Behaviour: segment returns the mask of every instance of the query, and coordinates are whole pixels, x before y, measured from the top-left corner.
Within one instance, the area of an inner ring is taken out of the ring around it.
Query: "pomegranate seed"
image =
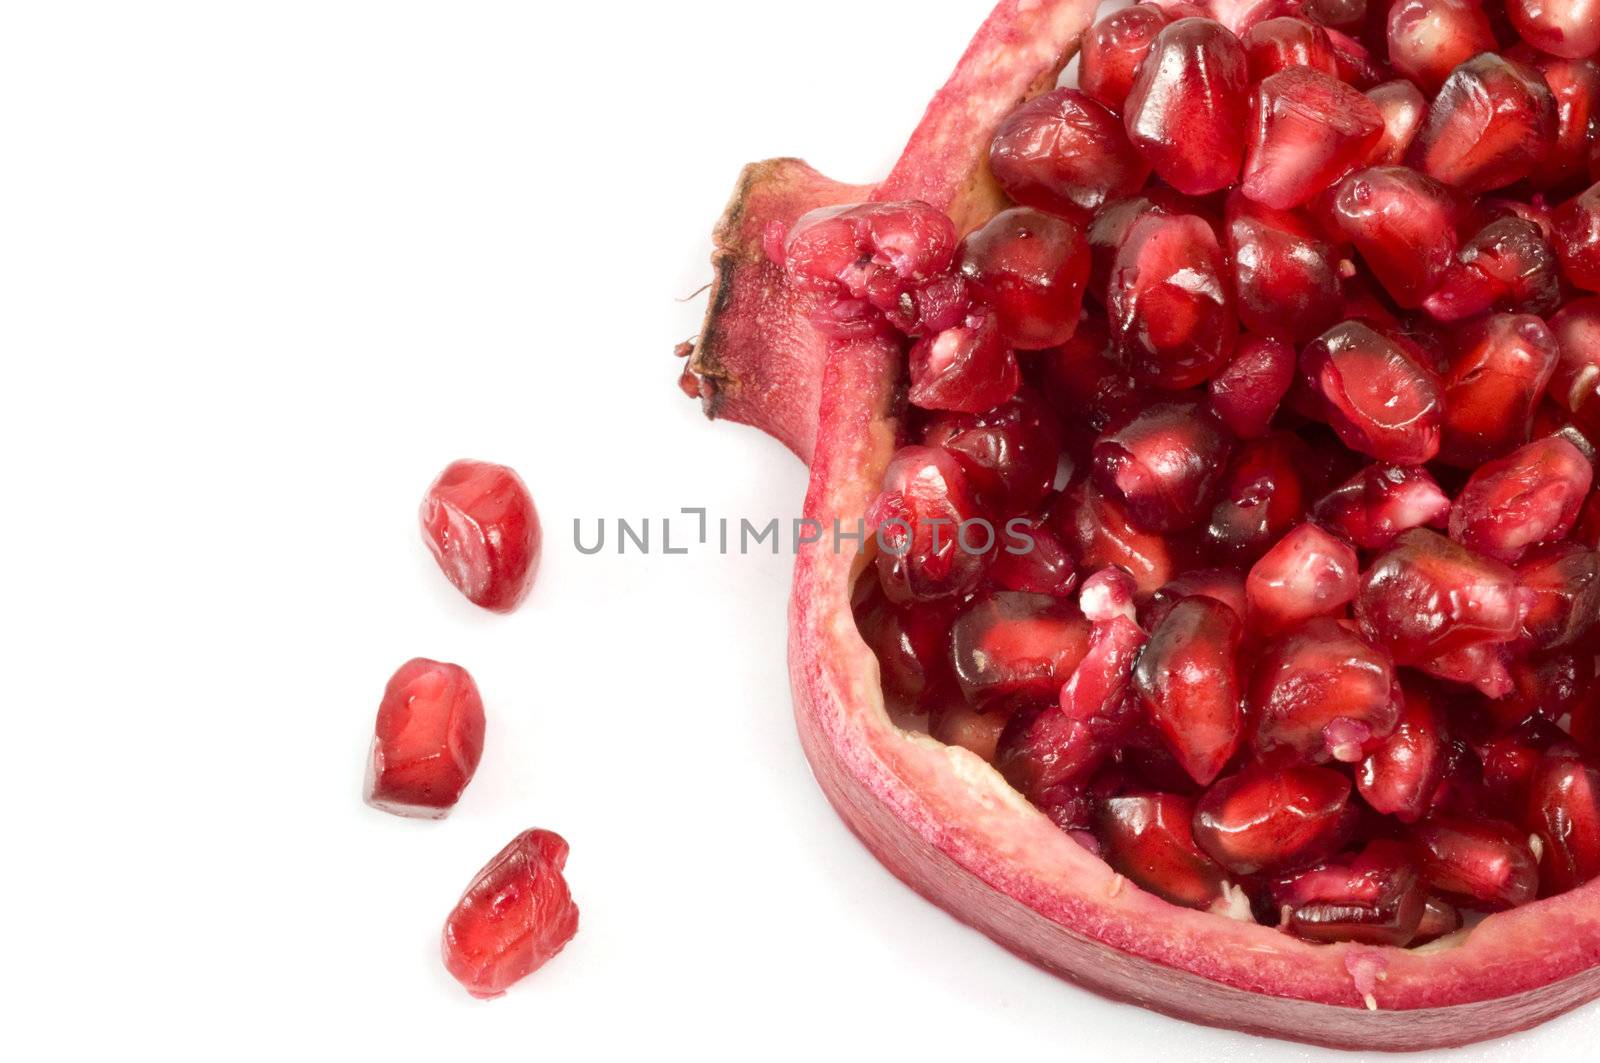
[[[1202,597],[1225,606],[1242,620],[1246,613],[1246,603],[1243,573],[1236,569],[1224,568],[1192,569],[1163,586],[1151,599],[1141,616],[1142,624],[1147,630],[1153,631],[1160,626],[1178,602],[1194,597]]]
[[[445,576],[470,602],[501,614],[512,611],[526,598],[536,577],[543,539],[538,515],[526,486],[510,467],[462,459],[448,466],[429,488],[420,508],[420,523],[426,544]]]
[[[876,529],[881,546],[877,559],[879,577],[890,600],[899,604],[965,596],[977,588],[989,559],[988,554],[965,547],[981,547],[987,537],[992,548],[998,537],[991,524],[985,529],[986,520],[961,463],[946,450],[913,445],[897,452],[886,469],[883,489],[867,512],[868,526]],[[963,545],[963,524],[969,530]]]
[[[1094,624],[1090,633],[1088,650],[1069,679],[1060,689],[1060,706],[1070,720],[1089,723],[1114,718],[1120,726],[1131,722],[1131,717],[1124,703],[1133,668],[1147,641],[1147,636],[1134,621],[1125,616],[1113,616]]]
[[[1008,401],[1016,392],[1020,383],[1020,372],[1015,356],[1002,339],[996,318],[987,311],[970,315],[962,325],[925,336],[912,346],[909,357],[911,385],[908,397],[910,402],[925,409],[980,413]]]
[[[1271,209],[1246,198],[1236,190],[1227,197],[1226,226],[1239,319],[1251,330],[1265,334],[1284,335],[1298,341],[1310,340],[1340,320],[1344,300],[1338,268],[1339,255],[1307,218],[1298,213]]]
[[[968,236],[962,246],[960,268],[970,287],[996,313],[1003,337],[1010,346],[1023,350],[1038,350],[1064,344],[1077,328],[1090,259],[1082,230],[1076,223],[1024,206],[1000,212],[982,228]]]
[[[1486,814],[1490,802],[1483,778],[1481,764],[1470,745],[1460,738],[1451,738],[1447,744],[1444,777],[1434,793],[1431,804],[1433,812],[1466,817],[1480,817]]]
[[[1485,710],[1494,730],[1503,731],[1536,716],[1546,721],[1557,721],[1577,710],[1593,685],[1596,673],[1594,658],[1585,651],[1575,655],[1559,653],[1530,659],[1520,657],[1513,659],[1508,667],[1514,687],[1510,694],[1498,700],[1480,700],[1474,708]]]
[[[1539,72],[1554,97],[1556,109],[1556,131],[1553,145],[1545,162],[1530,175],[1530,184],[1542,190],[1564,189],[1583,184],[1588,175],[1588,157],[1600,123],[1600,64],[1591,58],[1561,58],[1530,50],[1525,54],[1518,54],[1518,59]]]
[[[1448,754],[1438,696],[1432,689],[1413,679],[1404,684],[1403,704],[1395,730],[1360,763],[1356,778],[1358,790],[1369,806],[1378,812],[1394,816],[1404,822],[1416,822],[1429,808],[1433,796],[1444,779]]]
[[[1446,188],[1431,178],[1404,167],[1379,166],[1355,172],[1336,186],[1331,205],[1332,222],[1355,246],[1375,277],[1395,301],[1407,309],[1417,308],[1436,289],[1453,262],[1458,243],[1455,228],[1456,204]]]
[[[1049,519],[1053,527],[1072,548],[1080,566],[1092,570],[1117,565],[1132,574],[1142,596],[1150,596],[1173,576],[1176,566],[1171,544],[1163,536],[1142,530],[1132,522],[1123,506],[1090,485],[1082,484],[1063,496],[1060,505],[1053,507]]]
[[[1458,65],[1445,81],[1409,154],[1412,165],[1439,181],[1472,194],[1505,187],[1527,177],[1550,154],[1557,126],[1554,97],[1539,74],[1493,52],[1483,52]]]
[[[1479,0],[1400,0],[1388,9],[1387,36],[1389,61],[1398,73],[1410,79],[1429,95],[1438,93],[1454,69],[1480,53],[1495,51],[1499,45]]]
[[[1450,520],[1450,537],[1484,555],[1514,564],[1531,545],[1563,539],[1572,528],[1593,481],[1593,467],[1568,440],[1548,438],[1528,444],[1507,457],[1481,466],[1472,476],[1457,499]]]
[[[1493,699],[1503,698],[1514,691],[1514,680],[1510,671],[1513,662],[1506,646],[1502,644],[1485,642],[1470,645],[1451,651],[1417,667],[1436,677],[1474,686],[1487,697]]]
[[[1355,611],[1364,633],[1374,642],[1387,648],[1399,663],[1426,668],[1439,657],[1482,643],[1499,644],[1515,638],[1520,629],[1521,599],[1511,569],[1428,530],[1416,529],[1400,535],[1391,549],[1375,559],[1365,575]]]
[[[1333,47],[1339,78],[1361,90],[1367,90],[1375,87],[1393,72],[1376,61],[1366,47],[1346,34],[1330,27],[1326,29]]]
[[[1297,766],[1274,772],[1254,771],[1226,778],[1212,785],[1197,803],[1192,830],[1197,844],[1223,867],[1240,874],[1285,871],[1320,861],[1339,849],[1353,828],[1350,781],[1332,768]]]
[[[922,431],[923,444],[953,453],[982,500],[998,514],[1009,515],[1030,512],[1050,494],[1057,472],[1061,441],[1052,412],[1034,392],[1023,388],[1009,402],[979,414],[940,414],[929,420]]]
[[[1511,22],[1524,41],[1543,52],[1570,59],[1576,59],[1591,55],[1600,49],[1600,10],[1592,0],[1508,0],[1506,7]]]
[[[1470,907],[1495,910],[1517,906],[1535,898],[1538,886],[1538,866],[1524,836],[1508,823],[1496,820],[1474,821],[1452,816],[1434,815],[1413,828],[1419,845],[1420,865],[1424,881],[1433,888],[1463,901]]]
[[[365,784],[365,801],[373,807],[402,816],[436,819],[447,816],[474,775],[482,755],[485,730],[483,706],[479,692],[469,673],[458,665],[417,658],[404,663],[389,679],[378,711]]]
[[[1600,297],[1589,297],[1573,301],[1550,319],[1549,326],[1561,353],[1551,382],[1550,395],[1563,408],[1570,412],[1578,429],[1592,438],[1600,435]]]
[[[1272,420],[1292,384],[1297,364],[1297,355],[1290,343],[1275,337],[1250,334],[1241,340],[1231,361],[1209,384],[1210,408],[1234,436],[1245,439],[1255,439],[1266,435]]]
[[[1221,559],[1242,564],[1253,562],[1305,516],[1307,501],[1305,474],[1313,461],[1306,443],[1289,432],[1276,432],[1262,439],[1251,441],[1240,447],[1226,473],[1206,534],[1211,551]]]
[[[1303,524],[1286,535],[1254,565],[1246,582],[1250,624],[1258,632],[1283,631],[1315,617],[1336,614],[1355,598],[1359,584],[1359,562],[1354,548],[1313,524]]]
[[[1146,394],[1124,364],[1111,352],[1108,329],[1103,320],[1097,315],[1083,319],[1075,336],[1063,346],[1038,353],[1033,360],[1040,372],[1043,389],[1053,405],[1067,421],[1096,434],[1102,432],[1111,424],[1131,417],[1147,400]]]
[[[864,204],[818,209],[797,220],[783,248],[783,262],[789,283],[806,300],[808,317],[825,336],[846,337],[875,333],[883,328],[882,312],[896,310],[912,293],[947,270],[955,254],[957,234],[953,222],[941,211],[925,203],[910,201]]]
[[[1228,884],[1223,869],[1196,846],[1192,833],[1193,801],[1176,793],[1117,797],[1101,802],[1096,818],[1097,837],[1102,841],[1104,858],[1114,870],[1143,889],[1171,903],[1207,911],[1225,904]]]
[[[1114,350],[1143,382],[1165,390],[1182,390],[1199,385],[1222,370],[1232,352],[1236,329],[1227,259],[1212,227],[1198,216],[1148,212],[1135,219],[1119,250],[1111,273],[1106,304]]]
[[[442,938],[442,953],[446,968],[475,998],[488,999],[501,995],[513,984],[540,968],[563,949],[578,930],[578,912],[562,874],[570,847],[558,834],[543,830],[528,830],[517,836],[476,875],[445,922]]]
[[[1441,898],[1429,894],[1427,898],[1422,918],[1411,944],[1418,945],[1433,941],[1459,930],[1463,927],[1463,917],[1457,908]]]
[[[956,619],[950,631],[951,657],[961,692],[968,704],[985,711],[995,706],[1007,711],[1020,703],[1051,703],[1087,653],[1090,625],[1072,605],[1047,596],[1010,592],[994,592],[977,597]]]
[[[1183,18],[1162,29],[1137,70],[1123,113],[1130,139],[1164,181],[1185,194],[1200,195],[1224,189],[1238,178],[1244,150],[1244,134],[1248,112],[1249,66],[1245,48],[1235,36],[1218,23],[1198,18]]]
[[[1378,85],[1368,91],[1367,96],[1378,109],[1384,124],[1384,131],[1370,152],[1366,162],[1370,166],[1394,166],[1402,162],[1425,120],[1428,108],[1426,99],[1418,88],[1409,80],[1395,80]]]
[[[1377,946],[1404,946],[1416,938],[1427,904],[1415,859],[1407,845],[1382,838],[1368,844],[1359,856],[1332,861],[1274,884],[1271,897],[1284,913],[1283,926],[1297,937],[1318,942],[1355,942]]]
[[[1070,597],[1077,583],[1077,575],[1071,553],[1054,530],[1044,520],[1029,520],[1008,528],[1007,545],[1000,550],[989,570],[990,581],[999,589],[1062,597]]]
[[[1133,673],[1133,685],[1145,712],[1185,771],[1198,783],[1209,784],[1217,777],[1239,746],[1243,726],[1238,661],[1241,627],[1238,616],[1227,606],[1201,595],[1179,600],[1154,631]]]
[[[1250,717],[1255,721],[1254,748],[1262,755],[1281,749],[1306,760],[1356,762],[1392,732],[1400,715],[1394,669],[1388,655],[1332,619],[1320,618],[1309,622],[1267,646],[1258,659],[1250,684]]]
[[[1552,216],[1554,245],[1564,274],[1573,285],[1590,292],[1600,292],[1600,182],[1556,210]]]
[[[996,762],[999,742],[1009,717],[997,712],[981,713],[963,704],[945,704],[930,712],[930,736],[947,745],[965,748],[987,762]]]
[[[1112,111],[1121,112],[1131,90],[1136,72],[1160,32],[1171,20],[1162,7],[1149,3],[1140,3],[1113,13],[1098,21],[1084,35],[1081,48],[1079,81],[1083,91]]]
[[[1321,336],[1301,353],[1300,370],[1324,401],[1328,422],[1348,447],[1386,462],[1405,465],[1420,465],[1436,457],[1440,444],[1441,404],[1437,376],[1414,359],[1402,346],[1362,323],[1353,321],[1336,326]]]
[[[1400,534],[1414,528],[1427,526],[1444,527],[1452,504],[1430,474],[1422,468],[1375,463],[1366,467],[1352,478],[1317,501],[1313,510],[1315,518],[1326,527],[1364,549],[1384,549]]]
[[[1519,812],[1526,803],[1534,776],[1549,751],[1567,736],[1546,718],[1532,717],[1519,723],[1509,733],[1481,743],[1476,747],[1483,770],[1485,788],[1498,809]]]
[[[1539,875],[1544,894],[1557,894],[1576,888],[1600,876],[1600,770],[1573,756],[1546,756],[1531,781],[1524,818],[1541,842]]]
[[[1251,99],[1251,119],[1240,191],[1247,198],[1281,210],[1301,206],[1320,194],[1334,181],[1367,159],[1384,134],[1384,120],[1376,105],[1362,93],[1331,76],[1301,67],[1268,76],[1256,88]]]
[[[1252,82],[1259,82],[1281,71],[1302,68],[1337,77],[1338,69],[1333,47],[1325,29],[1299,18],[1278,17],[1255,23],[1241,37],[1246,49]]]
[[[1440,287],[1424,301],[1424,308],[1439,321],[1456,321],[1493,310],[1542,315],[1554,309],[1560,302],[1559,260],[1538,226],[1532,222],[1515,216],[1499,218],[1485,226],[1463,245],[1456,259],[1441,280]]]
[[[892,328],[908,336],[918,337],[935,334],[963,326],[974,313],[972,295],[964,278],[957,274],[945,273],[909,288],[893,306],[883,311],[884,318]]]
[[[1491,458],[1500,457],[1530,439],[1534,415],[1559,360],[1559,350],[1555,338],[1541,319],[1530,315],[1499,314],[1471,323],[1458,333],[1449,369],[1444,380],[1444,420],[1440,457],[1448,463],[1471,468]]]
[[[1144,185],[1151,168],[1132,147],[1120,118],[1090,96],[1075,89],[1061,88],[1032,99],[1012,113],[1000,126],[990,150],[990,171],[1014,202],[1065,216],[1096,211],[1108,198],[1132,195]]]
[[[949,634],[954,615],[953,603],[928,603],[912,609],[894,605],[883,592],[874,575],[861,579],[852,606],[860,634],[877,658],[883,690],[889,706],[903,712],[920,712],[945,699],[955,680],[949,666]]]
[[[1521,628],[1521,641],[1530,648],[1544,650],[1574,646],[1587,634],[1600,616],[1600,554],[1580,543],[1559,543],[1531,551],[1516,568],[1516,575],[1527,605]]]
[[[1100,439],[1093,448],[1095,482],[1106,496],[1121,502],[1136,525],[1152,531],[1174,532],[1192,527],[1204,518],[1223,471],[1232,442],[1224,429],[1210,412],[1195,402],[1153,404],[1124,426]]]
[[[1137,611],[1135,601],[1138,589],[1131,576],[1121,568],[1109,567],[1094,573],[1085,582],[1079,596],[1079,606],[1085,618],[1094,623],[1109,621],[1119,616],[1132,620],[1136,619]]]

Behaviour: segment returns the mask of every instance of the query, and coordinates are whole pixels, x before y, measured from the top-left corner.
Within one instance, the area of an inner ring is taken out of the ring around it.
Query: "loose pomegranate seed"
[[[1012,398],[1020,384],[1020,372],[1014,353],[1004,344],[995,315],[982,310],[969,316],[961,325],[922,337],[909,351],[910,386],[909,401],[922,408],[980,414]]]
[[[1494,910],[1517,906],[1535,898],[1538,887],[1538,866],[1524,836],[1508,823],[1496,820],[1473,821],[1451,816],[1433,815],[1414,827],[1423,879],[1430,887],[1464,902],[1470,907]]]
[[[867,526],[876,529],[881,548],[877,558],[878,575],[889,598],[899,604],[965,596],[977,588],[998,537],[997,530],[988,525],[961,463],[946,450],[914,445],[897,451],[885,472],[883,489],[867,512]]]
[[[1442,898],[1430,894],[1426,900],[1423,916],[1411,944],[1418,945],[1436,940],[1461,929],[1463,925],[1463,917],[1458,909]]]
[[[1089,95],[1075,89],[1061,88],[1035,98],[1013,112],[1000,126],[990,150],[990,170],[1011,199],[1019,204],[1067,216],[1096,211],[1108,198],[1132,195],[1142,187],[1150,173],[1149,164],[1135,151],[1119,118]]]
[[[1224,870],[1196,846],[1192,833],[1193,801],[1176,793],[1117,797],[1101,802],[1096,819],[1096,832],[1103,845],[1103,856],[1113,869],[1143,889],[1174,904],[1206,911],[1225,905],[1228,884]]]
[[[1331,205],[1331,221],[1355,246],[1375,277],[1395,301],[1407,309],[1420,307],[1442,280],[1453,261],[1457,247],[1456,204],[1446,188],[1433,179],[1405,167],[1377,166],[1355,172],[1336,186]]]
[[[801,217],[790,231],[781,253],[789,284],[805,298],[809,320],[824,334],[838,338],[870,334],[883,328],[882,313],[896,310],[921,287],[947,270],[955,254],[957,234],[953,222],[941,211],[925,203],[908,201],[864,204],[820,209]]]
[[[1444,527],[1452,503],[1424,468],[1375,463],[1366,467],[1352,478],[1317,501],[1313,510],[1315,518],[1326,527],[1364,549],[1384,549],[1402,532],[1425,526]]]
[[[1350,780],[1330,768],[1298,766],[1275,772],[1253,771],[1223,779],[1209,788],[1196,805],[1193,832],[1198,846],[1224,867],[1239,874],[1286,871],[1324,859],[1340,848],[1353,827]]]
[[[1595,184],[1578,196],[1559,207],[1552,216],[1554,245],[1564,274],[1573,285],[1591,292],[1600,291],[1600,184]]]
[[[538,515],[526,486],[511,468],[484,462],[461,460],[450,464],[430,486],[420,508],[420,521],[425,543],[449,581],[473,603],[495,612],[511,612],[527,597],[536,576],[541,553],[542,535]]]
[[[1227,606],[1204,596],[1193,596],[1178,601],[1154,631],[1133,673],[1133,686],[1145,712],[1183,768],[1199,784],[1212,782],[1237,750],[1243,729],[1238,657],[1242,629],[1237,615]]]
[[[1339,266],[1341,257],[1305,215],[1277,210],[1253,202],[1236,191],[1227,197],[1226,228],[1239,317],[1246,327],[1262,334],[1285,335],[1301,342],[1313,338],[1340,320],[1344,303]]]
[[[1591,58],[1561,58],[1529,49],[1515,53],[1518,59],[1539,72],[1553,95],[1556,107],[1556,132],[1554,142],[1544,163],[1530,174],[1530,184],[1542,190],[1566,189],[1583,184],[1588,175],[1588,160],[1596,129],[1600,122],[1600,64]]]
[[[1210,405],[1212,410],[1234,436],[1245,439],[1255,439],[1266,435],[1272,420],[1292,384],[1297,364],[1297,353],[1289,343],[1276,337],[1249,334],[1240,341],[1230,362],[1209,384]]]
[[[1207,542],[1214,556],[1229,563],[1248,564],[1259,558],[1282,536],[1304,518],[1307,505],[1306,473],[1313,463],[1309,448],[1300,438],[1288,432],[1276,432],[1262,439],[1249,442],[1240,447],[1227,471],[1206,532]]]
[[[1277,17],[1258,22],[1241,36],[1247,52],[1251,81],[1259,82],[1281,71],[1304,68],[1337,77],[1338,68],[1333,47],[1325,29],[1299,18]]]
[[[1152,632],[1161,625],[1178,602],[1194,597],[1202,597],[1222,604],[1242,620],[1246,614],[1246,602],[1243,573],[1239,569],[1224,568],[1192,569],[1163,586],[1150,600],[1140,617],[1142,625]]]
[[[926,446],[942,448],[955,456],[986,507],[1001,516],[1030,512],[1049,495],[1056,476],[1062,442],[1052,412],[1036,394],[1024,388],[1010,401],[980,414],[942,414],[931,418],[923,428],[922,439]]]
[[[1074,552],[1081,567],[1092,570],[1117,565],[1132,574],[1142,596],[1150,596],[1174,575],[1176,564],[1171,545],[1164,536],[1142,530],[1133,523],[1122,505],[1088,484],[1082,484],[1067,493],[1052,510],[1049,518],[1052,525]]]
[[[1522,623],[1521,640],[1529,648],[1545,650],[1575,646],[1587,634],[1600,616],[1600,554],[1582,544],[1568,542],[1534,549],[1517,566],[1516,573],[1527,607]]]
[[[517,836],[476,875],[445,922],[442,939],[442,953],[446,969],[476,998],[487,999],[499,996],[512,985],[541,967],[564,948],[578,930],[578,913],[562,873],[570,847],[558,834],[543,830],[528,830]]]
[[[1397,72],[1410,79],[1429,95],[1437,94],[1455,68],[1480,53],[1496,51],[1498,43],[1481,3],[1474,0],[1400,0],[1389,9],[1387,27],[1388,59]]]
[[[474,775],[483,751],[485,722],[481,696],[469,673],[458,665],[417,658],[403,664],[389,680],[378,711],[365,784],[365,800],[370,806],[402,816],[437,819],[447,816]]]
[[[1065,597],[1070,596],[1077,585],[1077,574],[1071,553],[1055,531],[1044,520],[1029,520],[1008,529],[1008,538],[989,569],[989,579],[999,589]]]
[[[1367,96],[1378,109],[1384,124],[1384,131],[1366,159],[1368,166],[1393,166],[1402,162],[1426,117],[1428,107],[1426,99],[1418,88],[1409,80],[1395,80],[1378,85],[1368,91]]]
[[[1445,81],[1409,154],[1411,164],[1439,181],[1472,194],[1505,187],[1527,177],[1547,157],[1554,142],[1557,124],[1554,97],[1538,73],[1490,51],[1461,62]]]
[[[1445,740],[1443,715],[1437,692],[1413,678],[1405,683],[1402,709],[1395,730],[1360,763],[1356,778],[1358,790],[1369,806],[1378,812],[1394,816],[1403,822],[1416,822],[1430,807],[1433,796],[1444,779],[1449,749]]]
[[[1142,382],[1167,390],[1183,390],[1200,384],[1222,370],[1231,354],[1237,329],[1227,260],[1213,228],[1198,216],[1148,212],[1135,219],[1116,257],[1106,297],[1113,347]]]
[[[1416,937],[1426,911],[1426,898],[1415,859],[1408,846],[1390,839],[1370,842],[1360,855],[1329,862],[1274,884],[1271,899],[1282,910],[1284,927],[1297,937],[1318,942],[1357,942],[1369,945],[1405,946]]]
[[[1038,350],[1063,344],[1072,337],[1079,320],[1083,290],[1088,275],[1089,257],[1083,232],[1076,223],[1032,208],[1020,207],[1001,212],[964,241],[959,266],[971,289],[996,313],[1005,342],[1020,350]]]
[[[1386,462],[1419,466],[1435,457],[1439,450],[1442,413],[1437,377],[1399,344],[1362,323],[1352,321],[1333,327],[1301,353],[1300,370],[1324,403],[1328,421],[1348,447]]]
[[[1571,443],[1561,438],[1548,438],[1528,444],[1507,457],[1479,467],[1458,497],[1450,519],[1450,537],[1483,555],[1514,564],[1531,545],[1563,539],[1572,528],[1593,482],[1593,467]]]
[[[1524,821],[1541,842],[1539,873],[1542,890],[1546,895],[1562,893],[1600,877],[1600,770],[1574,756],[1547,756],[1530,782]]]
[[[1513,216],[1498,218],[1480,230],[1463,245],[1455,261],[1441,279],[1440,286],[1423,304],[1433,317],[1441,321],[1457,321],[1492,310],[1541,315],[1553,310],[1560,302],[1559,261],[1538,225],[1525,219]]]
[[[1267,646],[1257,660],[1250,684],[1250,714],[1255,723],[1254,748],[1262,755],[1281,750],[1304,759],[1355,763],[1392,732],[1399,717],[1398,695],[1393,664],[1387,654],[1330,618],[1314,619]]]
[[[1195,526],[1206,516],[1232,444],[1227,432],[1210,412],[1196,402],[1170,402],[1151,405],[1123,427],[1101,438],[1093,448],[1095,482],[1106,496],[1121,502],[1135,524],[1152,531],[1174,532]]]
[[[1111,110],[1120,113],[1131,90],[1136,72],[1160,32],[1172,19],[1156,4],[1140,3],[1111,14],[1096,23],[1084,35],[1081,48],[1079,81],[1083,91]]]
[[[860,633],[877,658],[886,701],[899,711],[918,712],[947,700],[955,680],[949,664],[949,634],[955,611],[953,603],[927,603],[911,608],[896,605],[887,598],[873,574],[859,581],[852,608]]]
[[[1165,182],[1188,195],[1200,195],[1224,189],[1238,178],[1244,150],[1244,134],[1248,115],[1249,67],[1247,54],[1239,39],[1218,23],[1198,18],[1183,18],[1162,29],[1137,70],[1123,113],[1130,139]]]
[[[1356,596],[1359,584],[1359,562],[1354,548],[1313,524],[1304,524],[1287,534],[1252,567],[1246,582],[1250,625],[1258,632],[1268,633],[1286,630],[1308,620],[1337,613]]]
[[[1528,442],[1536,409],[1546,390],[1560,355],[1555,338],[1541,319],[1530,315],[1496,314],[1465,326],[1456,336],[1450,367],[1444,379],[1444,421],[1440,457],[1447,463],[1470,468]]]
[[[1013,592],[995,592],[977,597],[956,619],[950,631],[951,657],[959,687],[968,705],[985,710],[998,706],[1003,712],[1021,703],[1051,703],[1087,653],[1090,625],[1073,605],[1047,596]]]
[[[1376,105],[1362,93],[1331,76],[1301,67],[1279,72],[1260,82],[1252,96],[1245,163],[1239,189],[1247,198],[1281,210],[1301,206],[1319,195],[1335,180],[1366,160],[1383,136],[1384,120]]]
[[[1523,40],[1541,51],[1566,58],[1575,59],[1591,55],[1600,49],[1600,11],[1591,0],[1508,0],[1506,7],[1511,22]]]

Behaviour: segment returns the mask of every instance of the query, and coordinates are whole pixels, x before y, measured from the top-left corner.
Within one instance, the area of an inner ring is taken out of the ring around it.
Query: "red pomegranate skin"
[[[505,613],[514,610],[527,597],[536,576],[542,547],[541,525],[532,498],[519,476],[509,467],[480,461],[462,460],[451,463],[430,487],[421,505],[420,518],[424,539],[444,575],[472,602],[488,610]]]
[[[476,875],[446,920],[441,945],[445,967],[474,998],[495,998],[558,954],[577,932],[579,914],[562,873],[570,847],[559,834],[534,828],[518,835]]]
[[[447,816],[474,775],[483,753],[485,721],[482,699],[471,675],[458,665],[417,658],[403,664],[388,681],[378,712],[365,785],[365,801],[374,807],[403,816],[435,819]]]

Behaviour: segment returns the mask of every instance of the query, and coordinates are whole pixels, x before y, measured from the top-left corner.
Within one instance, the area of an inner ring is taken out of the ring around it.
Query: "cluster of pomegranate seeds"
[[[816,211],[765,239],[815,327],[831,341],[898,337],[907,355],[905,433],[868,515],[877,563],[856,588],[855,612],[897,716],[988,761],[1056,823],[1134,884],[1173,903],[1270,923],[1309,941],[1405,946],[1435,940],[1487,913],[1574,888],[1600,875],[1600,498],[1593,467],[1600,426],[1600,159],[1600,13],[1586,0],[1399,0],[1131,6],[1104,18],[1084,36],[1079,82],[1027,101],[998,127],[990,171],[1014,204],[967,234],[922,202],[877,202]]]

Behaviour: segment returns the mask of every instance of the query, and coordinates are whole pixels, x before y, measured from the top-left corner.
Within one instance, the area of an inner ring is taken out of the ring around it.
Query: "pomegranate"
[[[476,875],[446,920],[441,949],[447,969],[473,996],[484,999],[501,996],[510,986],[540,968],[563,949],[578,930],[578,913],[562,873],[570,847],[554,832],[534,829],[519,834]]]
[[[1592,560],[1600,517],[1568,523],[1569,494],[1598,514],[1570,459],[1600,434],[1592,315],[1568,288],[1588,254],[1575,156],[1600,179],[1600,155],[1583,142],[1584,70],[1497,48],[1514,31],[1495,6],[1409,2],[1402,61],[1389,69],[1391,5],[1342,0],[1135,5],[1091,27],[1085,0],[1006,0],[998,6],[884,182],[848,187],[789,159],[750,167],[718,232],[712,308],[684,379],[712,415],[763,426],[812,465],[807,518],[878,533],[803,546],[797,562],[790,651],[801,740],[824,791],[864,842],[913,887],[1018,952],[1101,991],[1196,1020],[1367,1051],[1459,1044],[1531,1025],[1600,993],[1600,937],[1585,847],[1542,840],[1591,814],[1575,784],[1540,784],[1542,765],[1600,747],[1594,682]],[[1022,383],[960,360],[985,315],[993,315]],[[1020,532],[1036,551],[932,536],[933,523]],[[1085,44],[1080,89],[1051,90],[1078,40]],[[1554,520],[1514,501],[1552,485]],[[788,250],[816,224],[831,227],[810,258]],[[1548,317],[1548,338],[1513,321]]]
[[[1479,0],[1400,0],[1388,9],[1387,38],[1389,60],[1396,72],[1412,81],[1422,91],[1431,96],[1437,93],[1457,66],[1480,53],[1493,51],[1498,44],[1488,18]]]
[[[378,712],[365,783],[365,801],[374,807],[403,816],[440,819],[448,815],[474,775],[483,752],[485,721],[481,696],[469,673],[458,665],[417,658],[403,664],[388,681]]]
[[[424,539],[444,575],[474,604],[496,612],[511,612],[525,599],[535,579],[541,552],[542,535],[538,515],[525,484],[511,468],[484,462],[463,460],[450,464],[430,486],[421,506],[420,518]]]
[[[1591,292],[1600,291],[1600,184],[1596,184],[1556,210],[1552,218],[1555,246],[1564,275],[1573,285]]]

